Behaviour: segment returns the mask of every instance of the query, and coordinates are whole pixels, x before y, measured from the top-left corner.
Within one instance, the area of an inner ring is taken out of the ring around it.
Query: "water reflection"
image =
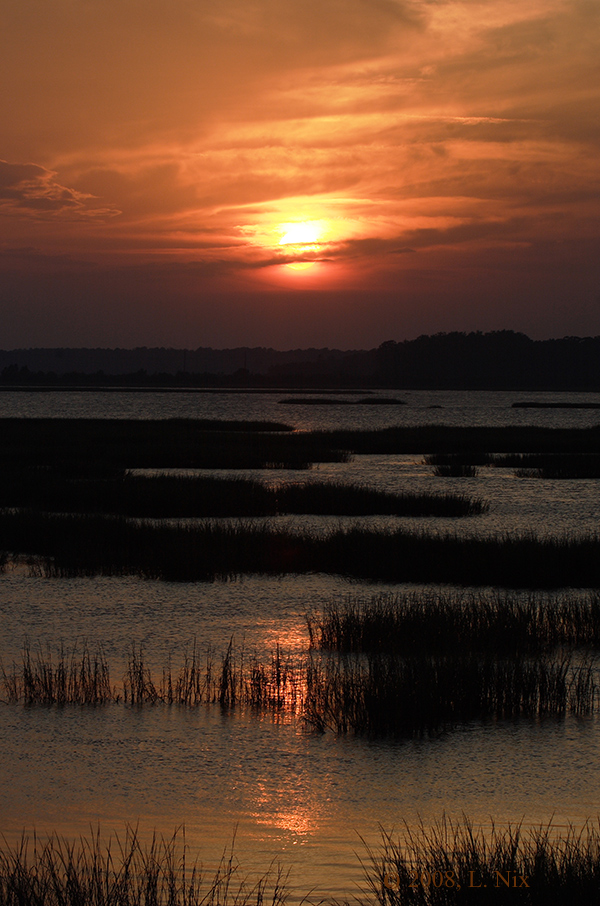
[[[188,843],[201,851],[203,860],[216,862],[238,826],[236,848],[249,864],[264,867],[275,856],[296,867],[297,880],[308,879],[324,893],[350,894],[361,873],[354,852],[360,849],[359,834],[376,844],[379,824],[390,830],[421,816],[427,823],[445,813],[457,816],[467,811],[478,824],[524,820],[526,825],[536,825],[554,815],[556,823],[579,822],[600,812],[600,780],[596,771],[599,722],[571,720],[495,725],[473,725],[438,739],[395,743],[315,735],[295,724],[280,724],[206,707],[191,711],[158,707],[138,710],[117,706],[104,709],[14,709],[0,706],[0,732],[3,742],[0,758],[0,808],[3,831],[13,838],[25,827],[74,835],[88,832],[91,823],[113,830],[140,819],[143,835],[156,828],[166,833],[185,822]]]

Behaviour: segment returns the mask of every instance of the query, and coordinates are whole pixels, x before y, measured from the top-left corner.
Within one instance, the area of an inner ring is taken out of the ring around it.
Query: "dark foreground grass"
[[[104,656],[64,652],[54,659],[50,652],[31,654],[26,645],[21,662],[9,671],[2,668],[5,703],[50,706],[103,706],[120,702],[136,707],[159,705],[190,707],[209,705],[301,719],[317,731],[373,737],[410,737],[441,734],[469,721],[543,718],[562,718],[569,713],[580,717],[595,714],[598,708],[597,672],[591,661],[581,660],[573,666],[567,656],[505,657],[457,652],[444,656],[423,653],[406,656],[375,654],[364,656],[285,656],[278,647],[265,661],[236,649],[230,644],[225,654],[217,658],[209,648],[203,658],[195,647],[176,670],[170,662],[153,675],[140,648],[132,647],[120,686],[112,685]]]
[[[74,475],[104,474],[126,469],[207,468],[265,468],[274,467],[307,468],[312,462],[347,461],[348,454],[332,447],[329,441],[308,433],[294,435],[288,425],[268,422],[236,422],[182,419],[151,420],[103,419],[0,419],[0,466],[4,468],[49,467],[59,474]]]
[[[442,425],[427,425],[414,427],[392,427],[375,431],[357,431],[343,430],[315,433],[326,445],[359,454],[431,454],[438,453],[457,454],[516,453],[597,453],[600,448],[600,426],[577,429],[561,429],[532,426],[466,427]]]
[[[535,477],[547,479],[589,479],[600,478],[600,453],[590,454],[510,454],[498,455],[491,457],[491,462],[495,467],[506,468],[515,468],[517,477]]]
[[[445,657],[418,656],[403,658],[391,655],[343,656],[315,659],[308,665],[305,719],[318,730],[331,730],[337,734],[354,734],[370,737],[417,737],[440,734],[470,721],[507,720],[590,715],[596,713],[598,701],[598,685],[591,662],[573,666],[567,658],[508,658],[482,657],[466,654]]]
[[[382,832],[382,846],[377,850],[370,850],[364,866],[367,888],[374,900],[383,906],[513,906],[520,903],[529,906],[570,906],[577,903],[592,906],[600,905],[600,833],[597,825],[586,824],[582,829],[554,827],[551,823],[526,830],[521,823],[503,828],[492,825],[491,830],[477,829],[465,816],[457,821],[444,817],[429,828],[421,822],[414,827],[406,824],[398,834]]]
[[[454,821],[445,816],[432,826],[406,824],[399,834],[383,832],[381,844],[376,848],[364,847],[364,894],[355,901],[383,906],[465,906],[512,906],[518,902],[530,906],[597,906],[600,902],[600,837],[597,827],[588,823],[582,829],[553,827],[552,823],[527,830],[520,824],[477,830],[467,817]],[[103,837],[98,830],[73,842],[53,835],[46,840],[24,835],[19,842],[0,846],[0,905],[5,906],[281,906],[289,901],[288,872],[273,863],[258,879],[245,874],[234,855],[234,844],[224,854],[217,868],[209,872],[189,853],[184,830],[177,831],[168,839],[155,835],[145,843],[135,829],[128,828],[123,836]],[[317,878],[307,876],[304,902],[316,902],[307,898]]]
[[[136,706],[162,704],[194,707],[205,704],[218,704],[225,708],[248,707],[262,711],[285,711],[292,714],[300,713],[303,706],[303,691],[306,685],[303,663],[295,664],[277,647],[265,661],[236,649],[231,641],[225,653],[219,656],[209,648],[202,656],[195,642],[178,667],[173,667],[170,661],[156,675],[151,672],[141,647],[131,645],[121,684],[112,684],[108,663],[101,648],[91,654],[88,647],[66,649],[63,645],[56,655],[50,649],[31,651],[29,644],[24,645],[20,664],[13,664],[10,670],[0,665],[4,702],[31,705],[104,705],[122,702]]]
[[[75,647],[69,650],[62,646],[55,656],[50,648],[32,653],[29,644],[23,646],[21,666],[14,665],[10,673],[0,664],[5,701],[12,703],[51,705],[57,704],[100,705],[119,701],[121,697],[116,687],[111,682],[109,668],[102,649],[91,653],[86,643],[80,651]]]
[[[103,419],[0,419],[0,464],[3,468],[46,466],[71,474],[94,474],[107,469],[226,468],[306,467],[315,462],[345,462],[351,453],[369,454],[434,453],[474,454],[479,453],[597,453],[600,448],[600,426],[581,429],[556,429],[525,426],[491,427],[463,427],[443,426],[397,427],[371,431],[289,432],[288,426],[278,423],[233,422],[186,419],[151,420]]]
[[[73,843],[52,835],[46,842],[25,836],[14,847],[4,843],[0,848],[0,906],[269,906],[279,906],[287,900],[286,887],[287,873],[273,864],[258,880],[244,875],[232,851],[224,854],[216,870],[206,872],[197,860],[190,859],[184,832],[175,833],[169,840],[155,835],[148,843],[142,842],[135,829],[128,828],[123,839],[115,835],[104,841],[99,832]]]
[[[454,654],[473,651],[504,654],[548,651],[554,648],[600,648],[600,594],[596,591],[586,593],[564,592],[557,598],[539,594],[517,595],[504,592],[468,594],[464,592],[431,590],[395,595],[381,595],[361,600],[330,601],[319,615],[311,614],[307,619],[311,647],[323,650],[346,652],[392,652],[408,655],[416,652]]]
[[[161,474],[149,477],[126,474],[119,478],[69,478],[44,469],[16,470],[0,473],[0,507],[9,508],[25,507],[43,511],[67,513],[98,513],[138,517],[161,518],[249,516],[268,516],[284,514],[357,515],[383,514],[387,515],[460,517],[480,514],[490,508],[483,500],[455,494],[391,494],[365,487],[323,482],[284,485],[277,488],[271,488],[258,481],[239,478],[230,479],[207,476],[178,476]]]
[[[487,538],[473,536],[435,535],[403,530],[386,533],[358,527],[332,531],[326,536],[274,529],[269,525],[203,523],[160,525],[112,517],[45,514],[27,511],[0,513],[0,551],[31,558],[47,576],[136,575],[146,578],[179,581],[211,580],[245,574],[281,574],[319,572],[384,582],[406,582],[523,588],[600,587],[600,536],[541,538],[526,533]]]

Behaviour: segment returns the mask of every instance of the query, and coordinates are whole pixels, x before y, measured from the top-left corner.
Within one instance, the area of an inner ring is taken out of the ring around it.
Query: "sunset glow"
[[[5,344],[103,345],[269,343],[361,345],[437,330],[513,328],[539,336],[600,332],[600,152],[597,126],[599,107],[600,6],[580,0],[442,0],[438,2],[333,0],[332,4],[222,1],[218,10],[178,0],[40,4],[32,0],[0,0],[4,17],[0,43],[6,76],[0,106],[4,126],[0,157],[0,302],[5,314]],[[316,301],[315,293],[323,293],[318,310],[329,326],[306,319],[306,306]],[[340,305],[352,316],[339,321]]]
[[[279,244],[290,248],[291,252],[301,255],[308,253],[319,253],[321,246],[318,241],[324,233],[325,225],[320,221],[291,223],[282,225],[283,234]],[[315,261],[301,260],[287,263],[287,267],[293,270],[302,271],[314,267]]]
[[[280,240],[280,245],[287,245],[291,244],[300,245],[309,245],[314,248],[323,231],[323,227],[320,223],[310,222],[302,222],[281,225],[285,232]]]

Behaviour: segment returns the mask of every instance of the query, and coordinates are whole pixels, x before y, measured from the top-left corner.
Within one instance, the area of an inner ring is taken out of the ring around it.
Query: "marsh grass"
[[[433,466],[433,474],[438,477],[476,477],[478,472],[477,466],[488,464],[490,458],[489,454],[475,453],[437,453],[424,456],[424,463]]]
[[[20,666],[14,665],[11,673],[2,670],[5,700],[30,706],[105,705],[122,702],[131,707],[166,706],[194,707],[209,705],[302,720],[316,730],[345,734],[407,737],[437,734],[469,721],[593,715],[598,703],[597,672],[592,661],[583,659],[573,666],[567,656],[498,658],[490,655],[454,654],[447,656],[413,655],[406,657],[370,653],[366,656],[285,656],[278,646],[266,660],[233,647],[233,641],[219,658],[209,648],[201,658],[196,644],[177,669],[170,662],[153,674],[140,647],[131,646],[121,687],[112,686],[102,655],[76,654],[61,649],[58,659],[38,651],[33,657],[26,644]]]
[[[293,404],[304,405],[371,405],[373,406],[406,405],[406,401],[395,398],[375,397],[365,397],[357,400],[339,399],[331,399],[324,397],[319,398],[311,397],[306,398],[298,397],[293,397],[280,400],[280,404],[293,405]]]
[[[76,646],[69,650],[62,645],[56,656],[49,647],[44,652],[40,646],[33,654],[29,644],[24,644],[20,668],[13,664],[12,671],[7,672],[3,665],[0,666],[6,701],[28,704],[59,705],[67,704],[98,705],[119,701],[120,697],[116,687],[112,685],[107,661],[101,647],[92,654],[85,642],[80,651]]]
[[[529,906],[570,906],[575,903],[597,906],[600,901],[600,835],[598,826],[586,823],[582,829],[553,827],[552,823],[527,829],[519,823],[501,828],[492,823],[491,830],[476,829],[467,816],[455,821],[445,816],[430,827],[421,821],[412,827],[406,823],[398,834],[382,831],[382,843],[378,851],[367,847],[367,858],[363,865],[367,891],[380,906],[471,906],[476,903],[497,906],[525,903]],[[526,888],[520,880],[526,878]]]
[[[478,593],[427,590],[414,593],[375,596],[369,599],[332,600],[326,604],[321,613],[306,615],[311,648],[344,652],[395,652],[399,654],[476,652],[519,653],[548,651],[554,648],[600,648],[600,594],[596,591],[585,593],[565,592],[556,597],[535,593],[517,595],[504,592]]]
[[[361,454],[465,454],[471,456],[475,454],[510,453],[596,453],[600,447],[600,426],[585,428],[550,428],[534,426],[479,426],[475,427],[440,425],[411,426],[393,427],[371,431],[340,430],[325,432],[314,432],[313,437],[318,437],[328,446]]]
[[[474,904],[546,906],[597,905],[600,899],[600,835],[597,827],[587,822],[582,829],[553,827],[552,823],[527,829],[521,824],[478,829],[466,816],[456,820],[444,816],[432,825],[405,823],[399,833],[382,831],[381,844],[375,848],[364,845],[363,869],[365,898],[356,902],[394,906],[470,906]],[[4,906],[283,906],[289,900],[288,873],[275,863],[258,876],[245,874],[234,854],[234,842],[223,854],[215,870],[205,869],[186,843],[185,830],[180,828],[168,839],[155,834],[145,843],[136,828],[128,827],[123,834],[104,838],[98,829],[73,841],[53,835],[46,839],[24,834],[16,844],[3,843],[0,849],[0,903]],[[518,879],[526,878],[527,888]]]
[[[447,657],[421,656],[403,658],[391,655],[341,656],[315,659],[308,664],[305,719],[319,731],[331,730],[337,734],[353,734],[371,737],[406,737],[436,735],[475,720],[491,721],[542,718],[560,718],[566,715],[589,716],[597,712],[598,684],[591,661],[573,666],[568,657],[504,658],[474,656],[466,653]]]
[[[600,453],[587,453],[585,454],[512,454],[496,455],[491,458],[492,465],[499,468],[514,468],[516,477],[535,477],[545,479],[595,479],[600,478]]]
[[[190,858],[183,831],[177,832],[169,839],[154,835],[148,843],[143,843],[136,829],[128,827],[123,838],[114,835],[105,842],[98,831],[73,843],[53,835],[46,841],[24,835],[15,846],[4,844],[0,849],[0,905],[5,906],[270,906],[281,906],[286,900],[287,872],[273,863],[261,877],[255,879],[243,874],[231,848],[212,872],[205,871],[199,862]]]
[[[294,434],[288,425],[268,422],[235,422],[183,419],[150,420],[110,419],[0,419],[2,446],[0,450],[0,466],[6,469],[48,468],[60,475],[95,476],[126,469],[207,468],[309,468],[312,462],[344,462],[348,460],[347,452],[332,448],[328,441],[310,433]]]
[[[0,549],[10,555],[37,555],[47,576],[136,575],[150,579],[185,581],[221,579],[243,574],[281,574],[319,572],[385,582],[406,582],[525,588],[600,587],[600,537],[596,535],[541,538],[529,533],[489,537],[427,534],[403,529],[387,532],[356,526],[320,534],[273,528],[272,524],[216,523],[162,525],[111,517],[4,511],[0,515]]]
[[[234,647],[233,639],[223,655],[218,656],[209,646],[203,656],[195,642],[178,667],[173,666],[170,659],[162,669],[153,673],[148,663],[142,646],[130,645],[121,686],[111,684],[108,664],[101,648],[92,654],[87,646],[69,649],[62,645],[57,655],[49,648],[32,651],[28,643],[23,646],[21,664],[12,664],[12,670],[1,669],[5,702],[29,705],[103,705],[122,701],[133,706],[163,704],[193,707],[205,704],[218,704],[225,708],[246,707],[263,711],[284,711],[293,715],[302,711],[305,685],[305,664],[303,659],[294,661],[277,646],[265,661]]]
[[[600,426],[580,429],[557,429],[528,426],[468,427],[433,425],[414,427],[395,427],[372,431],[292,432],[287,425],[277,423],[233,422],[186,419],[149,420],[115,419],[0,419],[0,433],[3,443],[0,452],[0,466],[5,468],[48,467],[67,474],[104,474],[106,469],[226,468],[308,468],[313,462],[347,462],[351,453],[368,454],[420,454],[559,453],[596,453],[600,447]]]
[[[455,494],[396,494],[379,491],[367,487],[325,482],[297,483],[271,488],[260,482],[241,478],[217,478],[210,476],[182,476],[161,474],[148,477],[126,473],[120,477],[69,478],[41,469],[5,471],[0,475],[0,508],[30,508],[41,511],[68,513],[97,513],[152,518],[271,516],[283,514],[432,516],[455,517],[477,515],[489,509],[487,503],[481,499]]]
[[[209,647],[203,658],[195,642],[190,653],[186,653],[182,665],[175,671],[170,662],[155,679],[145,663],[143,650],[132,645],[123,681],[125,702],[137,705],[154,704],[158,702],[192,707],[204,704],[218,704],[226,708],[245,706],[258,710],[300,712],[303,706],[304,671],[302,664],[296,664],[277,647],[266,663],[260,661],[256,654],[249,656],[243,650],[235,650],[232,639],[225,653],[218,659]]]

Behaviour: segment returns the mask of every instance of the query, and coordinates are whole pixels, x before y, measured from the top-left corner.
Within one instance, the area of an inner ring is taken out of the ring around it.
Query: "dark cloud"
[[[14,164],[0,159],[0,208],[4,214],[11,213],[44,219],[48,216],[59,219],[95,218],[114,215],[120,212],[110,207],[100,207],[96,197],[62,186],[56,179],[56,173],[34,164]]]

